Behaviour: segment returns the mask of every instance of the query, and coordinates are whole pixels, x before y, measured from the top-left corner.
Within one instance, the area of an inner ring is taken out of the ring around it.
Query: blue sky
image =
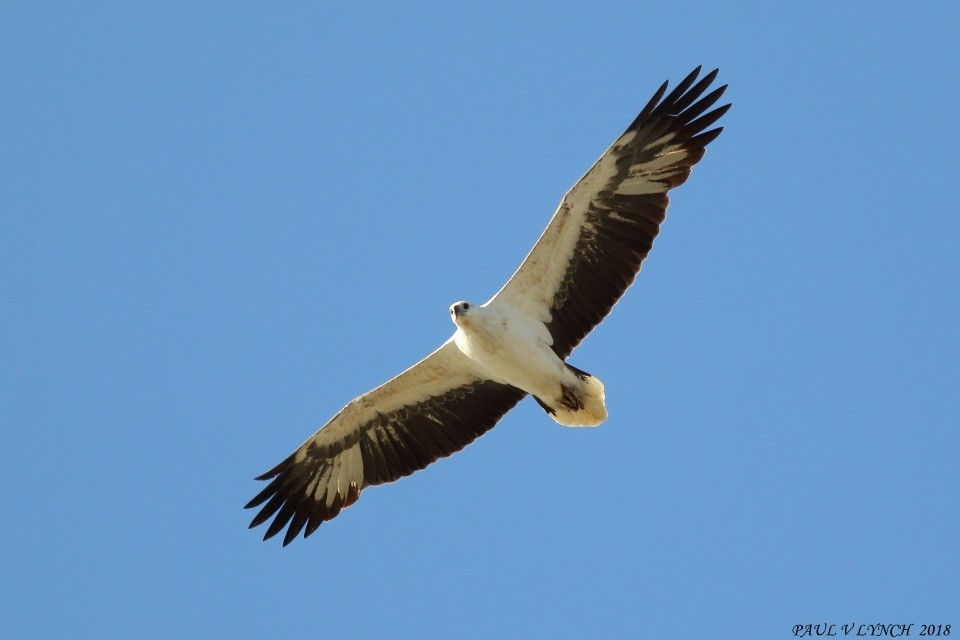
[[[371,637],[418,638],[563,637],[788,638],[795,623],[960,623],[958,488],[960,345],[957,50],[960,10],[946,3],[370,3],[5,3],[0,8],[0,210],[2,542],[4,627],[16,638]],[[277,463],[348,400],[399,372],[449,337],[448,304],[461,299],[484,301],[512,272],[543,228],[562,194],[627,125],[663,79],[677,81],[698,64],[719,68],[734,107],[723,119],[725,131],[674,198],[663,232],[633,289],[570,360],[605,381],[611,419],[597,430],[561,429],[529,399],[468,449],[400,482],[366,491],[359,503],[305,541],[263,543],[241,507],[260,487],[252,478]]]

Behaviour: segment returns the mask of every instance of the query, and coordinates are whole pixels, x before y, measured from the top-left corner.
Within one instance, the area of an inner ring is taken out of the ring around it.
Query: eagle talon
[[[561,385],[562,396],[561,401],[564,408],[573,411],[581,411],[584,407],[580,393],[575,389],[566,385]]]

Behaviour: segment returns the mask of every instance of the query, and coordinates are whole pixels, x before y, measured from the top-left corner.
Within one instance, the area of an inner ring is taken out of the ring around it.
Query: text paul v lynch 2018
[[[833,637],[837,636],[866,637],[947,637],[951,635],[951,624],[886,624],[880,623],[870,624],[850,623],[839,624],[829,623],[807,624],[797,624],[792,627],[792,634],[797,637]]]

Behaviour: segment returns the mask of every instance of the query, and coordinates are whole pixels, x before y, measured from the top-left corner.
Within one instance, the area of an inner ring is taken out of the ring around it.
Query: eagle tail
[[[562,425],[571,427],[596,426],[603,422],[608,416],[605,404],[604,385],[600,380],[593,376],[568,364],[568,368],[575,376],[574,382],[570,384],[565,383],[561,384],[561,392],[554,402],[548,402],[534,395],[534,398],[553,420]]]

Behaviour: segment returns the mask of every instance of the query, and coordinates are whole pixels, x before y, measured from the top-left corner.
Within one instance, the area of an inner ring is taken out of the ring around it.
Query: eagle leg
[[[580,392],[576,388],[561,383],[561,390],[562,394],[561,399],[561,403],[563,407],[574,412],[582,410],[584,406]]]

